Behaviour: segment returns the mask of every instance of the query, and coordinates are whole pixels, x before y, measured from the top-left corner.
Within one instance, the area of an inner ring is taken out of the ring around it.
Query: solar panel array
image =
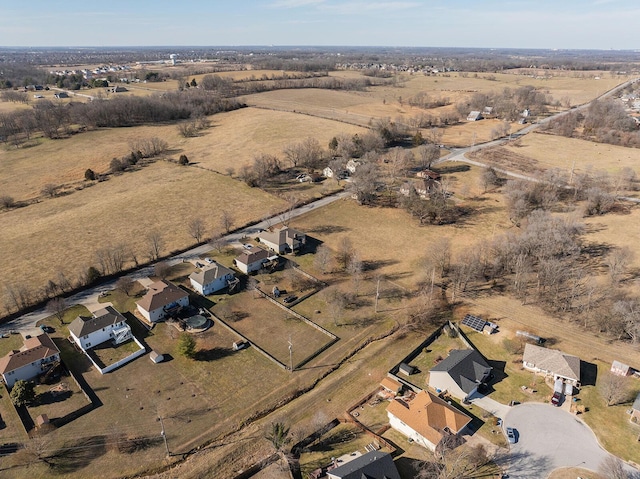
[[[483,328],[484,328],[487,322],[483,319],[479,317],[469,314],[467,314],[463,319],[461,323],[466,326],[470,327],[470,328],[479,332],[483,332]]]

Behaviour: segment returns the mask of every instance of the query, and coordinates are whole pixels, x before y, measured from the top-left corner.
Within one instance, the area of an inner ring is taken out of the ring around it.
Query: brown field
[[[122,243],[129,245],[141,259],[145,259],[144,237],[150,230],[157,229],[165,239],[164,253],[193,244],[193,240],[187,233],[186,224],[194,217],[202,217],[206,223],[210,234],[219,228],[220,205],[230,206],[228,199],[233,198],[234,227],[240,226],[281,206],[280,200],[257,189],[252,189],[227,177],[192,167],[183,167],[160,161],[136,172],[126,173],[78,192],[2,213],[5,226],[0,233],[0,245],[4,259],[0,268],[0,273],[7,283],[24,282],[33,285],[42,285],[46,280],[55,276],[57,271],[64,271],[69,278],[75,278],[80,271],[95,263],[94,252],[99,248]],[[27,267],[36,259],[40,267]]]
[[[380,263],[380,268],[376,270],[404,287],[412,288],[419,280],[423,279],[420,269],[420,261],[425,255],[430,243],[439,237],[449,237],[452,241],[453,255],[462,251],[470,245],[499,233],[503,230],[512,227],[505,212],[501,207],[502,199],[500,195],[488,194],[485,200],[464,199],[465,204],[477,209],[476,213],[462,222],[466,227],[458,225],[420,226],[418,221],[399,209],[359,207],[353,200],[342,200],[293,220],[292,225],[312,236],[318,237],[333,250],[337,250],[339,242],[344,236],[349,237],[355,249],[360,253],[362,260]],[[462,197],[471,196],[477,191],[479,169],[472,168],[467,172],[448,175],[455,177],[453,191]]]
[[[568,175],[575,163],[574,172],[581,173],[592,171],[603,170],[611,174],[617,173],[623,168],[628,167],[633,169],[640,175],[640,148],[630,148],[553,135],[532,133],[523,137],[516,142],[506,145],[505,148],[518,154],[527,156],[533,159],[541,166],[548,169],[557,168],[566,171]]]
[[[175,126],[142,126],[133,128],[103,129],[78,134],[69,138],[54,140],[40,138],[37,145],[15,149],[6,147],[0,150],[0,162],[2,169],[0,176],[0,191],[13,197],[18,201],[40,196],[40,191],[46,183],[58,184],[83,183],[85,170],[90,167],[97,173],[108,173],[110,160],[115,157],[121,157],[131,152],[129,144],[141,138],[159,137],[169,141],[178,136]]]
[[[282,149],[289,144],[301,141],[308,137],[315,137],[325,149],[332,137],[341,133],[353,134],[362,132],[363,128],[320,118],[286,112],[272,111],[255,108],[245,108],[231,112],[219,114],[212,117],[212,127],[204,131],[201,137],[187,139],[177,138],[176,147],[181,149],[191,160],[206,168],[225,173],[227,168],[234,168],[237,172],[242,166],[251,164],[254,156],[260,153],[274,154],[282,158]]]
[[[584,218],[584,222],[586,226],[585,240],[590,243],[600,244],[609,247],[627,247],[635,252],[630,265],[633,268],[640,268],[640,251],[638,251],[638,238],[640,238],[640,207],[636,206],[629,207],[628,214],[622,213],[618,214],[612,213],[603,216]]]

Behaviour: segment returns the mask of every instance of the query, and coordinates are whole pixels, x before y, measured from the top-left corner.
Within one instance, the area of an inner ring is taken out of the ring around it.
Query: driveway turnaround
[[[510,478],[546,478],[555,468],[566,467],[580,467],[596,471],[603,460],[610,454],[600,447],[591,429],[573,415],[561,409],[547,404],[527,403],[510,408],[505,418],[503,427],[513,427],[517,432],[517,443],[511,444],[507,470]]]

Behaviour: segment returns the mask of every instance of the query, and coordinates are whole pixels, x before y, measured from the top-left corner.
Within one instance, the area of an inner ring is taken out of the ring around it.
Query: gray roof
[[[225,276],[229,274],[233,275],[233,271],[218,263],[214,261],[213,263],[205,265],[199,271],[195,271],[188,277],[193,280],[199,284],[204,286],[213,282],[217,279]]]
[[[465,350],[454,350],[450,351],[449,356],[431,369],[431,371],[443,371],[448,372],[451,377],[465,393],[470,393],[480,382],[484,381],[492,369],[480,354],[479,352],[473,349],[467,349]]]
[[[527,343],[525,346],[522,362],[532,364],[537,368],[541,370],[549,371],[553,373],[576,381],[580,381],[580,360],[578,357],[566,354],[561,351],[546,348]]]
[[[93,313],[93,317],[88,317],[78,316],[69,326],[69,331],[79,338],[92,333],[108,326],[122,321],[126,321],[125,317],[111,306],[106,307]]]
[[[329,471],[330,475],[343,479],[401,479],[390,454],[379,451],[373,451],[362,455],[352,460],[341,466]]]

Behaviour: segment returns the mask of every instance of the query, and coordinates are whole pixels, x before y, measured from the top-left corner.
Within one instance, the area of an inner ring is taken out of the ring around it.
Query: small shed
[[[151,351],[151,354],[150,352],[149,357],[152,362],[157,364],[158,363],[162,362],[164,359],[163,355],[158,353],[155,351]]]
[[[612,374],[619,376],[628,376],[633,374],[633,369],[629,366],[614,359],[610,370]]]
[[[402,388],[402,383],[395,379],[387,376],[381,381],[380,385],[386,390],[392,393],[396,394],[400,392]]]
[[[409,376],[414,373],[415,369],[414,367],[407,364],[403,362],[399,366],[399,372],[408,376]]]
[[[639,393],[634,402],[632,407],[631,414],[631,420],[635,422],[640,422],[640,393]]]
[[[483,119],[482,113],[479,111],[471,111],[467,117],[467,121],[478,121]]]

